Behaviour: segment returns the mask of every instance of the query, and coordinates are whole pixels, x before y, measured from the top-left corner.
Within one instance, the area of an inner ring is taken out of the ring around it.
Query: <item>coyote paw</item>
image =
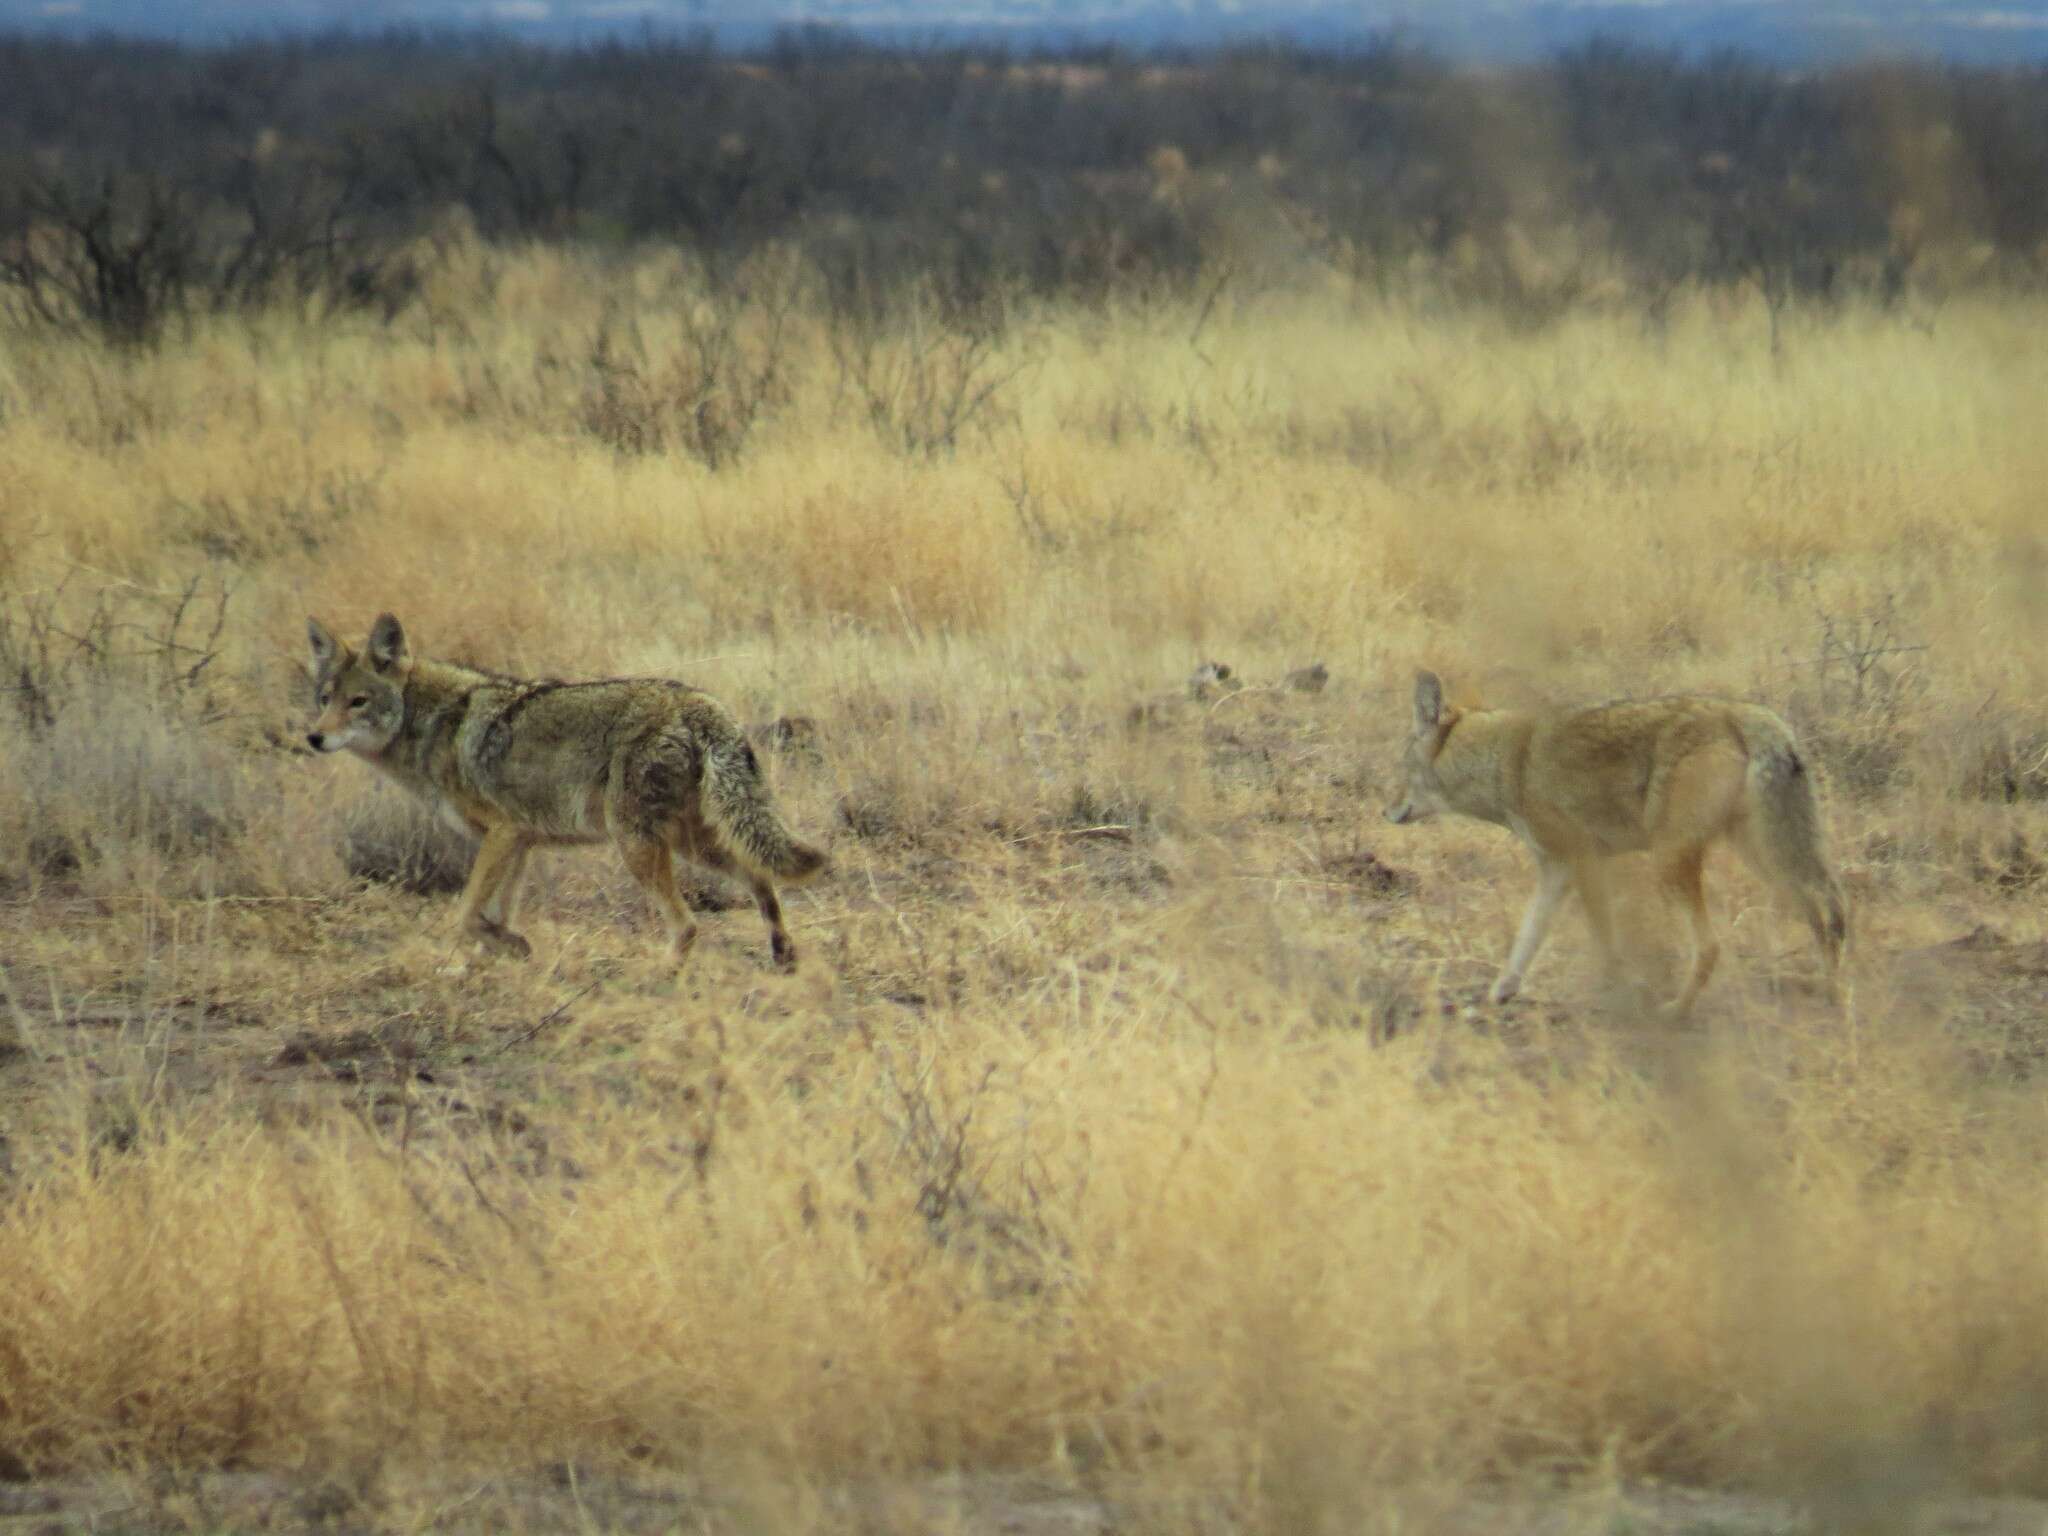
[[[1503,974],[1493,985],[1489,992],[1489,1000],[1496,1005],[1504,1004],[1514,998],[1519,992],[1521,977],[1511,974]]]
[[[522,959],[529,958],[532,953],[532,946],[523,936],[501,925],[485,919],[471,934],[480,945],[489,951]]]
[[[795,946],[785,935],[775,934],[771,943],[773,962],[776,968],[785,974],[792,973],[797,969],[797,952]]]

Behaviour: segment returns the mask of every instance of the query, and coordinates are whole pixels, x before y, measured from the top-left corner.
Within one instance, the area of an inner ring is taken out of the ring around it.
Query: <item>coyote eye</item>
[[[369,702],[368,696],[358,695],[349,700],[348,707],[352,710],[358,710],[366,707]]]

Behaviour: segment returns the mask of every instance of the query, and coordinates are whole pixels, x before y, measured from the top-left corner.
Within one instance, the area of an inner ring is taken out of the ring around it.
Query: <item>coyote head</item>
[[[313,699],[317,717],[306,739],[320,753],[348,749],[373,758],[388,748],[401,729],[404,718],[404,685],[413,663],[399,620],[387,613],[377,619],[360,653],[341,645],[319,621],[309,618],[308,628],[314,684]]]
[[[1417,673],[1414,698],[1414,729],[1404,751],[1401,773],[1405,791],[1384,813],[1390,822],[1401,824],[1427,819],[1451,808],[1435,766],[1449,732],[1458,719],[1458,711],[1445,705],[1440,679],[1428,670]]]

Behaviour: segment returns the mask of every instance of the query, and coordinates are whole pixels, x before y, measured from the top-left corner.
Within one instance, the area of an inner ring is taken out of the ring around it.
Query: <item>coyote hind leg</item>
[[[759,912],[769,929],[772,959],[778,968],[786,972],[795,971],[798,953],[785,927],[777,892],[771,880],[764,875],[743,868],[735,858],[716,843],[712,836],[700,834],[693,842],[685,845],[686,856],[708,868],[746,882]]]
[[[664,918],[670,931],[674,956],[680,963],[697,939],[698,926],[676,888],[670,847],[662,840],[628,835],[617,838],[616,843],[623,862],[636,881],[654,902]]]
[[[765,876],[751,876],[749,883],[758,910],[769,928],[773,961],[784,972],[794,971],[797,963],[797,951],[784,925],[778,897],[774,886]]]
[[[1668,1016],[1675,1019],[1686,1017],[1713,973],[1719,957],[1719,946],[1705,898],[1703,879],[1705,848],[1694,846],[1674,854],[1665,861],[1659,874],[1666,889],[1686,903],[1692,933],[1693,953],[1685,983],[1665,1007]]]

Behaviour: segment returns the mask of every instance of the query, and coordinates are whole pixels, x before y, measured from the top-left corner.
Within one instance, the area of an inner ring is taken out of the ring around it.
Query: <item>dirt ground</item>
[[[257,1473],[152,1474],[0,1485],[0,1532],[7,1536],[52,1536],[58,1532],[132,1533],[328,1531],[376,1536],[392,1531],[465,1533],[578,1531],[650,1536],[668,1532],[839,1531],[909,1536],[1113,1536],[1122,1532],[1181,1530],[1208,1536],[1235,1536],[1249,1527],[1221,1508],[1160,1509],[1152,1496],[1122,1499],[1114,1489],[1081,1490],[1030,1477],[959,1475],[804,1488],[717,1484],[672,1476],[607,1476],[563,1465],[523,1475],[386,1480],[373,1475],[299,1480]],[[1888,1495],[1788,1497],[1626,1483],[1573,1494],[1394,1492],[1341,1527],[1359,1533],[1414,1531],[1439,1536],[1814,1536],[1851,1531],[1897,1536],[2034,1536],[2048,1527],[2048,1502],[2026,1499]]]

